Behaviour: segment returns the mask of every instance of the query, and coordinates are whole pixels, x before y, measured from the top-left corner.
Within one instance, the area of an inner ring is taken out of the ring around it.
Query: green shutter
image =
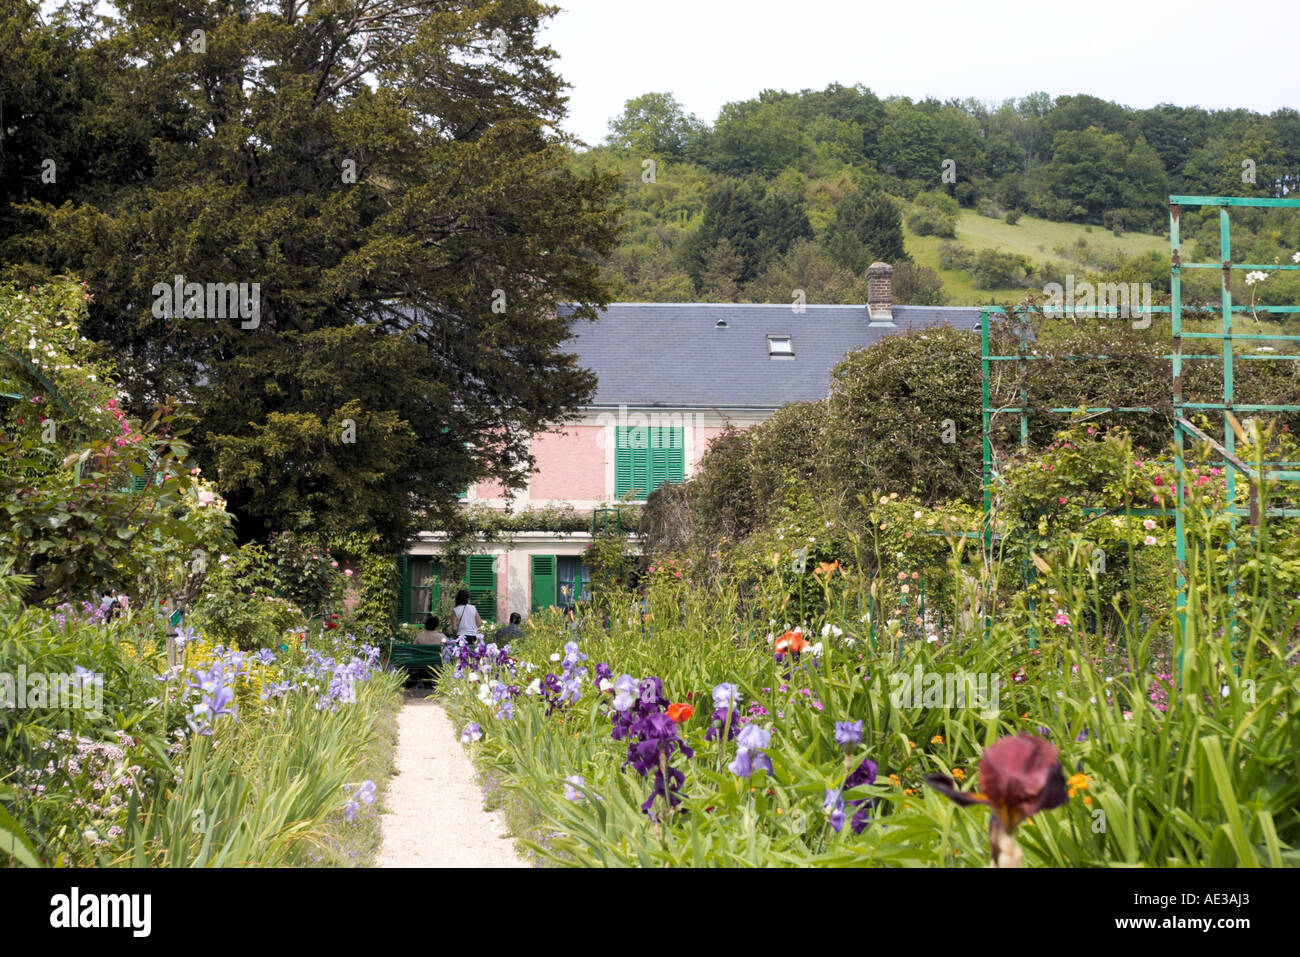
[[[615,498],[621,499],[633,487],[632,478],[632,452],[628,439],[628,428],[616,428],[615,473]]]
[[[400,575],[400,585],[397,609],[397,616],[395,624],[404,624],[409,621],[410,615],[411,578],[407,554],[401,554],[398,560],[398,564]]]
[[[468,498],[468,488],[458,493],[458,500],[462,501],[466,501]]]
[[[467,561],[467,585],[471,598],[471,603],[475,605],[483,621],[496,621],[496,584],[495,557],[490,555],[471,555]]]
[[[556,604],[556,556],[544,555],[532,555],[531,560],[531,608],[533,612]]]
[[[439,558],[432,559],[429,608],[428,615],[438,615],[441,604],[441,563]]]

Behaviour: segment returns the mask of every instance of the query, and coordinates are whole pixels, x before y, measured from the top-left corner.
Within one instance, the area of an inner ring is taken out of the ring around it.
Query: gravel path
[[[528,867],[516,854],[499,813],[483,811],[481,790],[475,782],[475,771],[443,706],[422,697],[426,692],[412,692],[398,715],[398,738],[395,756],[396,773],[390,780],[384,803],[389,810],[381,816],[382,844],[376,859],[376,867],[455,867],[459,868]]]

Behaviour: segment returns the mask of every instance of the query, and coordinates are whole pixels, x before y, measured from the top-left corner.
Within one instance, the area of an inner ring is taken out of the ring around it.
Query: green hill
[[[1153,251],[1168,259],[1168,237],[1129,232],[1119,237],[1102,228],[1023,216],[1014,226],[965,208],[959,212],[955,239],[917,235],[905,228],[906,248],[917,264],[936,269],[942,277],[951,305],[978,305],[1014,302],[1023,298],[1027,288],[976,289],[970,270],[940,268],[940,251],[943,244],[957,244],[974,253],[986,248],[1024,256],[1035,263],[1054,262],[1084,270],[1096,268],[1079,257],[1079,242],[1086,244],[1088,255],[1115,254],[1130,257]]]

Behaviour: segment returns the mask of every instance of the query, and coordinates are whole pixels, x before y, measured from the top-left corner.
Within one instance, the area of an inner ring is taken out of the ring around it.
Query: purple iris
[[[835,722],[834,738],[836,742],[845,753],[851,753],[861,742],[863,726],[862,719],[855,722]]]
[[[710,724],[705,733],[705,741],[714,741],[722,737],[725,728],[725,740],[731,740],[735,738],[743,723],[741,716],[732,709],[724,707],[714,710],[711,715]]]
[[[714,709],[735,709],[743,699],[734,683],[720,683],[714,687],[712,693]]]
[[[870,759],[866,757],[858,766],[845,780],[843,790],[848,791],[856,787],[864,785],[870,786],[874,783],[877,773],[877,765]],[[874,800],[867,798],[854,798],[846,802],[849,807],[860,806],[850,822],[854,834],[860,834],[865,828],[870,818],[869,812],[874,807]]]
[[[651,676],[642,679],[639,686],[639,695],[641,708],[645,710],[666,708],[669,703],[662,693],[662,681],[657,677]]]
[[[771,736],[770,732],[753,724],[743,726],[736,738],[738,748],[735,760],[728,765],[728,770],[741,777],[750,777],[755,770],[764,769],[770,776],[773,772],[771,761],[763,749],[769,745]]]
[[[750,777],[755,770],[764,770],[770,775],[774,774],[770,758],[762,751],[743,748],[738,748],[736,758],[728,766],[728,770],[740,777]]]
[[[694,751],[678,737],[677,724],[664,712],[654,712],[636,722],[631,729],[633,739],[628,746],[627,758],[623,765],[632,764],[639,774],[644,775],[651,769],[658,766],[661,753],[670,758],[675,750],[679,750],[687,758],[693,757]]]
[[[844,820],[844,801],[839,791],[825,790],[824,809],[828,814],[830,826],[838,833],[842,830]]]
[[[644,812],[650,815],[656,798],[664,798],[673,808],[681,802],[680,790],[685,778],[684,773],[667,765],[676,751],[686,758],[694,757],[694,751],[678,736],[677,725],[668,715],[658,709],[657,701],[661,699],[662,683],[656,678],[643,680],[641,687],[652,692],[639,700],[638,709],[642,713],[626,731],[630,738],[624,768],[630,763],[642,777],[654,770],[654,787],[648,799],[642,806]],[[628,711],[615,714],[616,721],[628,717]],[[615,738],[620,737],[620,729],[616,723]]]
[[[601,688],[601,681],[612,680],[612,672],[610,666],[604,662],[600,662],[595,667],[595,676],[593,679],[593,684],[599,691]]]
[[[637,699],[638,682],[629,675],[623,674],[613,683],[616,694],[612,705],[616,711],[625,712],[632,708]]]
[[[585,783],[584,779],[578,775],[572,775],[565,778],[564,796],[566,800],[573,802],[582,802],[585,798],[585,794],[583,790]]]

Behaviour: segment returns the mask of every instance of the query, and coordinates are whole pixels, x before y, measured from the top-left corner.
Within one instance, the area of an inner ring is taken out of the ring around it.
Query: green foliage
[[[955,199],[942,190],[932,190],[917,194],[912,201],[912,211],[907,219],[907,227],[919,235],[935,235],[954,239],[959,206]]]
[[[979,494],[981,466],[979,342],[972,334],[945,327],[937,327],[885,338],[869,349],[852,352],[832,371],[831,391],[825,414],[834,427],[827,429],[819,460],[823,472],[839,489],[890,489],[931,503],[947,499],[975,500]]]
[[[648,93],[627,101],[622,114],[610,121],[607,142],[613,149],[640,157],[668,157],[679,159],[685,155],[693,139],[698,136],[703,128],[702,122],[692,114],[687,114],[682,106],[671,93]]]
[[[222,556],[211,569],[205,587],[192,616],[192,623],[214,643],[249,651],[261,648],[278,650],[288,630],[306,630],[305,613],[294,602],[276,593],[281,586],[276,561],[263,546],[250,544],[237,547],[227,556]]]
[[[844,199],[836,210],[836,217],[826,232],[825,244],[830,255],[843,266],[856,274],[863,274],[868,265],[875,261],[891,263],[910,259],[904,248],[901,211],[897,202],[885,194],[858,190]]]
[[[528,436],[560,420],[589,398],[595,383],[565,350],[573,321],[594,317],[609,295],[593,259],[612,251],[617,233],[610,173],[572,171],[567,141],[555,129],[564,108],[562,84],[538,35],[552,9],[530,0],[454,7],[427,0],[375,11],[363,0],[346,0],[309,16],[282,17],[278,5],[260,0],[244,7],[203,7],[181,24],[170,8],[119,2],[113,16],[92,16],[69,4],[70,27],[40,28],[34,14],[16,20],[19,60],[7,66],[2,99],[31,109],[6,137],[3,272],[27,285],[67,271],[84,276],[93,299],[84,334],[112,350],[140,417],[147,397],[177,394],[195,402],[205,429],[194,438],[198,464],[222,478],[243,541],[264,541],[274,532],[345,534],[376,529],[395,552],[422,521],[454,525],[460,491],[474,480],[495,476],[513,488],[529,470]],[[242,283],[259,289],[257,316],[166,315],[159,297],[179,275],[194,283]],[[56,162],[58,190],[44,190],[37,174],[48,157]],[[200,53],[191,42],[190,27],[203,29],[209,49]],[[79,96],[41,95],[70,84]],[[8,79],[30,65],[32,79]]]

